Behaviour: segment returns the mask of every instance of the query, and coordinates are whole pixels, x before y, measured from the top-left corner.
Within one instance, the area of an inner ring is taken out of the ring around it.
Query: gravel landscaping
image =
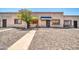
[[[47,28],[41,28],[39,29],[38,29],[29,47],[29,50],[79,50],[79,29],[73,29],[75,28],[69,29],[61,29]]]
[[[2,50],[6,49],[16,42],[18,40],[28,32],[30,30],[25,30],[15,29],[11,29],[13,30],[3,31],[5,32],[0,32],[0,49]]]

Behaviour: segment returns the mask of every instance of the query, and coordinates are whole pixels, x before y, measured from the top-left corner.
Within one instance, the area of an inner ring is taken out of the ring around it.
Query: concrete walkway
[[[14,28],[10,28],[8,29],[4,29],[0,30],[0,32],[9,31],[7,30],[12,30]]]
[[[26,34],[20,39],[10,47],[9,46],[8,50],[27,50],[33,38],[36,31],[35,30],[31,30],[30,32]]]

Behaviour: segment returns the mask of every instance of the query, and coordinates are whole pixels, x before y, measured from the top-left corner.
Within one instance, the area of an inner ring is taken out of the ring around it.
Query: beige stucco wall
[[[71,16],[73,15],[69,16],[71,15],[65,15],[65,17],[63,12],[34,12],[33,11],[32,16],[34,16],[38,17],[38,23],[39,27],[46,27],[46,21],[42,21],[40,17],[43,16],[51,16],[52,17],[50,22],[50,26],[53,27],[63,27],[64,21],[65,20],[72,20],[72,28],[73,26],[73,21],[76,20],[78,21],[78,28],[79,26],[79,16]],[[22,24],[14,24],[14,19],[17,19],[17,13],[13,13],[7,12],[9,13],[4,12],[2,13],[0,13],[0,27],[2,27],[2,21],[3,19],[7,19],[7,27],[18,27],[18,26],[22,27],[26,27],[27,26],[25,22],[22,21]],[[55,19],[60,19],[60,25],[52,25],[52,20]],[[34,27],[35,26],[37,25],[35,23],[33,26],[33,24],[30,25]]]
[[[52,17],[51,20],[54,19],[60,19],[61,21],[60,20],[60,25],[52,25],[52,22],[50,22],[50,26],[53,27],[63,27],[63,13],[61,12],[52,12],[44,13],[46,12],[40,13],[41,12],[37,13],[32,13],[32,15],[38,17],[39,21],[39,26],[46,26],[46,22],[45,21],[41,21],[40,17],[43,16],[51,16]]]
[[[11,14],[5,13],[6,14],[2,13],[4,14],[0,14],[0,27],[2,27],[2,21],[3,19],[7,19],[7,27],[20,27],[18,26],[22,27],[26,26],[26,23],[22,21],[22,24],[14,24],[14,19],[17,19],[17,14],[15,14],[9,13]]]
[[[65,17],[64,15],[64,20],[72,20],[72,26],[73,28],[74,24],[75,19],[78,23],[77,25],[79,28],[79,16],[75,15],[71,15],[70,17],[70,15],[66,15]]]
[[[46,21],[42,20],[41,21],[41,27],[46,27]]]

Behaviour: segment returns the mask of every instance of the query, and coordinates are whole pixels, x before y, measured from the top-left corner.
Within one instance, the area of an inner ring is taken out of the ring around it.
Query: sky
[[[64,12],[65,15],[79,15],[79,8],[27,8],[27,9],[32,11],[33,12]],[[17,11],[23,8],[0,8],[0,12],[19,12]]]

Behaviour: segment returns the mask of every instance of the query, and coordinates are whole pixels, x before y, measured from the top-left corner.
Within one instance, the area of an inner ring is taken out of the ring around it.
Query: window
[[[17,19],[14,19],[14,24],[22,24],[22,21]]]
[[[69,20],[64,20],[64,25],[71,25],[71,22],[73,21]]]
[[[53,19],[52,21],[52,25],[59,25],[60,23],[60,19]]]
[[[38,19],[34,19],[32,22],[32,24],[38,24]]]
[[[72,20],[64,20],[64,27],[71,27],[72,23]]]

